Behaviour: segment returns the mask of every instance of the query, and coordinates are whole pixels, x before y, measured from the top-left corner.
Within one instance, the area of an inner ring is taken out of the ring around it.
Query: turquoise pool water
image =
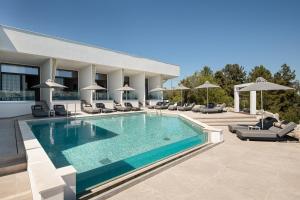
[[[111,179],[130,172],[187,149],[206,142],[207,136],[198,126],[187,121],[177,116],[164,116],[140,113],[140,114],[117,115],[113,116],[83,118],[75,120],[66,119],[34,122],[28,122],[32,131],[41,144],[52,161],[57,168],[72,165],[77,171],[77,193],[83,192],[99,184]]]

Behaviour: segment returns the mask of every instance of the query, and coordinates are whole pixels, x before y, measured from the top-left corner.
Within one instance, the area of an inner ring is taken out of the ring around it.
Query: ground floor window
[[[103,87],[107,89],[107,74],[96,73],[95,80],[96,84]],[[111,99],[108,94],[108,91],[106,90],[96,90],[94,94],[93,95],[93,99],[96,100],[106,100]]]
[[[36,85],[40,83],[39,71],[38,67],[18,65],[6,64],[0,64],[0,101],[30,101],[39,100],[40,90],[38,89],[32,89],[32,86]]]
[[[78,72],[69,70],[57,69],[56,71],[55,82],[56,82],[63,85],[67,87],[68,88],[61,89],[57,89],[53,91],[52,95],[52,99],[55,100],[79,100],[80,98],[78,88]]]

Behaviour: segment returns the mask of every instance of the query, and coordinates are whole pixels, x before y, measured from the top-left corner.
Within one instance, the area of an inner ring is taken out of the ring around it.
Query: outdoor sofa
[[[275,118],[271,117],[267,117],[263,119],[263,129],[262,126],[262,121],[260,118],[259,122],[253,125],[251,124],[238,124],[228,125],[229,132],[236,133],[237,130],[247,130],[252,127],[259,127],[261,129],[266,130],[273,126],[274,123],[279,121]]]
[[[50,116],[50,112],[44,109],[42,105],[33,105],[31,106],[32,114],[34,117],[48,117]]]
[[[172,105],[169,105],[168,110],[175,111],[173,110],[177,110],[178,103],[176,103]]]
[[[243,140],[249,140],[268,141],[282,141],[287,139],[287,134],[294,130],[297,126],[297,124],[293,122],[291,122],[285,125],[281,128],[273,126],[271,127],[267,130],[238,130],[236,131],[237,137],[238,137]]]
[[[67,116],[71,115],[71,112],[66,110],[64,105],[61,105],[57,104],[59,105],[54,105],[53,108],[55,112],[55,115],[62,116]]]
[[[116,111],[114,109],[106,108],[104,103],[96,103],[96,107],[99,108],[102,113],[111,113]]]

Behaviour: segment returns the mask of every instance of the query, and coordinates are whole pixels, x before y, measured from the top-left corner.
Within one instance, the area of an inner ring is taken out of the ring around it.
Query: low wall
[[[22,115],[31,114],[31,106],[34,105],[35,105],[35,101],[1,101],[0,104],[0,118],[5,118],[18,116]]]

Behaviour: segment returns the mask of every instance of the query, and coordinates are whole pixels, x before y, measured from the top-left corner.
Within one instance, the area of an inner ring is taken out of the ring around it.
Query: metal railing
[[[0,101],[34,101],[35,99],[35,91],[12,91],[0,90]]]
[[[113,100],[111,96],[106,92],[94,92],[93,95],[93,100]]]

